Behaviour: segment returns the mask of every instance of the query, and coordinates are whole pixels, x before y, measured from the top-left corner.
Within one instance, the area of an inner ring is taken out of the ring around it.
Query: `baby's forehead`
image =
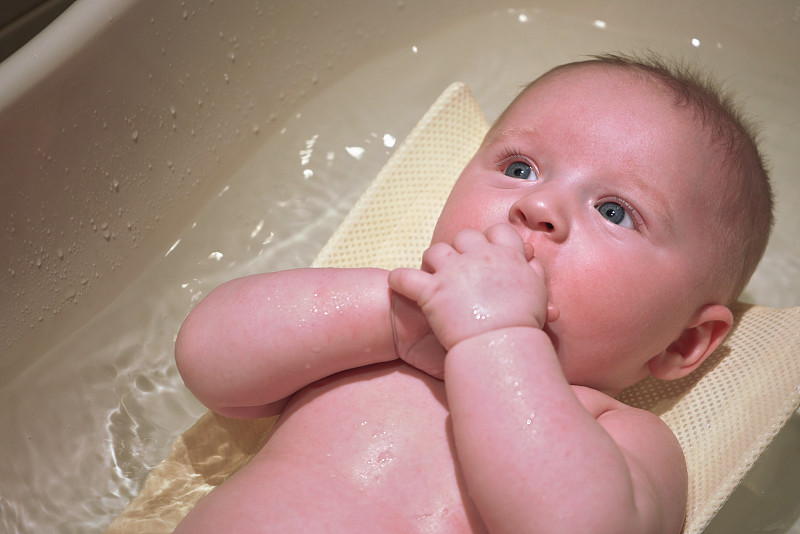
[[[529,85],[501,116],[487,135],[484,145],[489,150],[519,143],[530,148],[535,156],[543,153],[554,154],[578,163],[589,161],[608,175],[657,174],[670,176],[669,180],[654,180],[671,197],[699,197],[713,201],[713,190],[721,185],[723,155],[712,142],[710,133],[691,111],[678,105],[673,90],[659,80],[616,66],[578,64],[550,71]],[[684,203],[675,201],[676,208]]]
[[[686,100],[679,88],[649,73],[640,71],[634,68],[600,63],[578,63],[557,67],[539,77],[526,87],[511,103],[493,125],[487,136],[487,142],[502,137],[504,130],[517,130],[520,124],[535,124],[538,117],[556,109],[562,112],[556,115],[558,123],[580,128],[592,127],[581,114],[571,112],[576,109],[583,109],[593,113],[615,113],[628,117],[632,124],[638,124],[641,128],[643,135],[674,132],[677,137],[691,138],[707,150],[709,158],[725,157],[725,148],[714,140],[714,121],[707,121],[702,110],[696,102]],[[636,113],[637,108],[653,104],[663,112],[658,119]],[[537,98],[546,93],[557,95],[557,98]],[[611,87],[615,90],[602,90]]]
[[[605,95],[604,100],[596,102],[601,105],[611,99],[623,102],[631,97],[624,89],[635,89],[640,92],[663,100],[665,104],[671,104],[673,113],[680,115],[687,113],[687,106],[679,105],[680,96],[672,86],[663,80],[648,73],[629,67],[599,63],[578,63],[559,66],[545,73],[530,83],[508,107],[513,108],[515,103],[523,99],[529,93],[546,85],[559,84],[565,84],[571,86],[592,86],[601,83],[605,84],[609,83],[617,85],[621,89],[617,94]],[[567,92],[562,96],[569,99],[571,94]]]

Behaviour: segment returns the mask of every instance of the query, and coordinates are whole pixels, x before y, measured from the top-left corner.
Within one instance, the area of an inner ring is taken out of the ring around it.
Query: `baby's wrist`
[[[520,324],[500,327],[486,330],[464,338],[452,345],[450,352],[462,345],[479,344],[485,344],[494,345],[499,342],[518,341],[534,339],[546,339],[548,343],[552,344],[548,335],[538,325]]]

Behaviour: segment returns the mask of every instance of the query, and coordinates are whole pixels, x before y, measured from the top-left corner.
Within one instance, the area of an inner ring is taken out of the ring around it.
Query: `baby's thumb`
[[[550,323],[555,321],[559,319],[560,314],[560,310],[558,306],[548,301],[546,319],[546,323]]]
[[[534,257],[534,248],[532,244],[525,242],[524,246],[526,261],[530,262]]]

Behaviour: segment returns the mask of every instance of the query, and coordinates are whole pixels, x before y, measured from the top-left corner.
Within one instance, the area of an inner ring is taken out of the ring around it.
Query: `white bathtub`
[[[597,52],[648,48],[704,63],[739,94],[747,109],[763,122],[763,145],[773,172],[778,203],[777,226],[765,260],[745,293],[746,300],[773,306],[800,305],[800,180],[800,67],[800,6],[797,2],[593,1],[309,1],[301,2],[197,0],[79,0],[39,36],[0,65],[0,333],[0,530],[7,532],[100,532],[137,492],[149,468],[163,459],[171,442],[204,411],[183,388],[172,363],[172,343],[183,316],[204,293],[224,280],[247,273],[307,265],[389,154],[446,84],[460,79],[470,85],[490,118],[496,115],[521,85],[551,66]],[[800,419],[796,416],[706,532],[789,532],[800,512],[800,492],[795,481],[800,467]]]

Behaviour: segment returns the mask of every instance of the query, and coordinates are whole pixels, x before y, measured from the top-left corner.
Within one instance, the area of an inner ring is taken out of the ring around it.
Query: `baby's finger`
[[[473,229],[465,229],[458,232],[454,237],[452,246],[458,252],[463,253],[472,250],[476,247],[486,243],[487,241],[483,233]]]
[[[532,269],[540,278],[544,280],[545,276],[544,269],[539,259],[533,258],[528,261],[529,265]]]
[[[425,290],[429,285],[432,279],[432,274],[417,269],[407,268],[399,268],[390,272],[388,276],[389,287],[394,291],[405,297],[414,301],[421,305],[422,296]]]
[[[519,251],[526,256],[526,249],[525,244],[515,229],[510,224],[501,223],[490,227],[484,232],[488,241],[494,244],[511,248]]]
[[[433,273],[440,269],[449,257],[457,253],[450,245],[443,243],[435,243],[424,252],[422,258],[422,270],[428,273]]]
[[[526,261],[531,261],[534,257],[534,248],[532,244],[525,242],[524,245],[525,255]]]

